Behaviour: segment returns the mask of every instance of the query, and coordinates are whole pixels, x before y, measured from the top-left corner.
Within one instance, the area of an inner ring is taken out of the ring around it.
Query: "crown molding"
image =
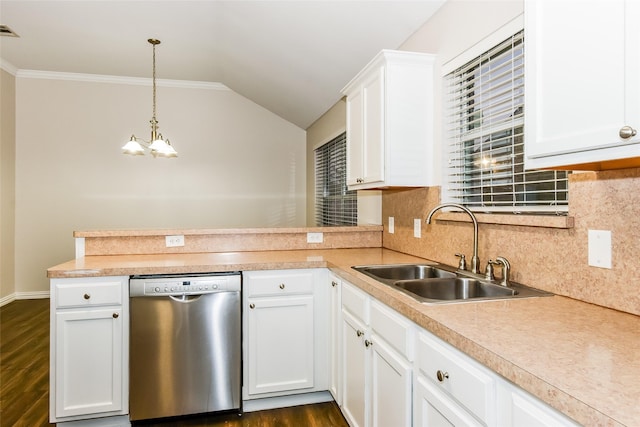
[[[152,78],[147,78],[125,77],[120,76],[89,74],[32,70],[19,69],[14,75],[19,78],[58,80],[98,83],[110,83],[131,85],[152,86]],[[185,80],[156,79],[157,86],[196,89],[221,90],[231,90],[222,83],[216,82],[190,81]]]

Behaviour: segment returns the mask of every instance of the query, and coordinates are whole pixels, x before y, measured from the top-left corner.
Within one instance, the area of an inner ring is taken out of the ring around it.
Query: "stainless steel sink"
[[[433,278],[453,278],[457,277],[455,273],[438,268],[432,265],[418,264],[403,264],[401,265],[380,265],[372,266],[354,267],[359,271],[376,279],[393,280],[391,281],[402,280],[407,280]]]
[[[515,289],[470,278],[453,277],[455,278],[416,280],[398,281],[394,283],[395,287],[410,294],[410,295],[422,300],[464,300],[478,298],[510,297],[518,294]]]
[[[482,276],[465,271],[459,271],[452,267],[436,264],[397,264],[389,265],[354,266],[352,268],[376,280],[410,296],[421,302],[429,304],[438,304],[503,299],[549,296],[553,294],[535,289],[513,282],[507,287],[482,278]]]

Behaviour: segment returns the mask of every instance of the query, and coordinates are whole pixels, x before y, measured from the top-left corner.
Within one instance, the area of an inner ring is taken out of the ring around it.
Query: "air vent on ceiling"
[[[19,37],[19,35],[6,25],[0,25],[0,36]]]

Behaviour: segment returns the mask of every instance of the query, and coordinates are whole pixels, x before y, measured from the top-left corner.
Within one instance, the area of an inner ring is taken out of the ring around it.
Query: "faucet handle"
[[[501,264],[503,269],[502,276],[501,285],[505,286],[509,286],[509,282],[510,270],[511,267],[509,262],[506,258],[502,257],[498,256],[500,257],[496,257],[496,264]]]
[[[466,270],[466,262],[465,255],[461,253],[455,253],[455,256],[460,258],[459,264],[458,267],[459,270]]]
[[[490,259],[489,258],[487,265],[485,273],[485,276],[486,280],[490,280],[491,281],[495,280],[493,265],[498,265],[499,263]]]

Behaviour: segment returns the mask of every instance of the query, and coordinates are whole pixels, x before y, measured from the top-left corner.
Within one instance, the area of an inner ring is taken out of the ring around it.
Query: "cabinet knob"
[[[285,287],[285,283],[284,285],[283,283],[279,285],[280,290],[281,289],[284,289]]]
[[[444,372],[440,370],[438,370],[436,374],[436,376],[439,382],[443,382],[444,380],[449,378],[449,376],[448,372]]]
[[[332,281],[331,285],[333,286],[331,287],[335,287],[339,284],[336,283],[338,282]]]
[[[119,313],[116,312],[112,314],[112,316],[115,320],[116,319],[119,317]]]
[[[91,294],[85,293],[83,297],[84,297],[85,300],[89,300],[91,296],[89,295]]]
[[[255,304],[253,303],[252,302],[249,306],[250,309],[254,309],[255,308]]]
[[[630,126],[625,126],[621,128],[619,132],[619,136],[624,139],[627,139],[632,137],[636,135],[637,133],[636,129],[635,129]]]
[[[365,347],[367,347],[367,348],[373,345],[373,342],[369,340],[365,340]]]
[[[364,332],[360,330],[357,330],[356,333],[358,337],[360,337],[364,335]]]

